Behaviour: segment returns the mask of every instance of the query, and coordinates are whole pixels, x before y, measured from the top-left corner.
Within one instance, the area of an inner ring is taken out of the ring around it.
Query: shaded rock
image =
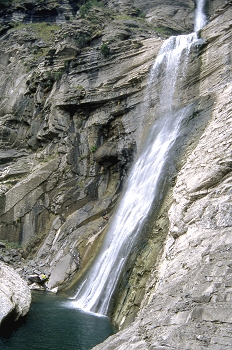
[[[33,274],[35,275],[31,275],[27,276],[27,278],[30,282],[34,283],[35,282],[41,284],[47,281],[48,280],[48,276],[47,276],[44,274]]]
[[[40,277],[36,274],[37,275],[30,275],[28,276],[28,280],[33,283],[33,282],[40,283],[41,281]]]
[[[111,166],[115,164],[119,161],[119,157],[117,149],[117,143],[115,142],[108,142],[103,145],[96,151],[95,156],[96,161],[101,165],[107,167]]]
[[[60,58],[70,59],[74,58],[81,52],[80,49],[79,49],[75,47],[71,47],[73,46],[63,44],[63,45],[58,46],[56,51],[55,54],[57,56]]]

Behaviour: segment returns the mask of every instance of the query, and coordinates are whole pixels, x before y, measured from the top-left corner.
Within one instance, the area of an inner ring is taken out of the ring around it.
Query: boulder
[[[7,320],[17,321],[21,316],[25,316],[28,312],[30,307],[31,299],[31,294],[29,288],[27,284],[18,274],[14,269],[8,266],[2,262],[0,262],[0,328],[3,322]]]

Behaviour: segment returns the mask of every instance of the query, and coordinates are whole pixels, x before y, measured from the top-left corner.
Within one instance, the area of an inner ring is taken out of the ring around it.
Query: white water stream
[[[190,114],[187,107],[181,110],[177,110],[173,107],[174,95],[177,79],[179,84],[185,72],[186,64],[191,46],[198,43],[196,32],[192,34],[169,38],[163,45],[151,71],[149,84],[150,96],[149,101],[152,96],[152,83],[162,76],[159,88],[161,91],[159,98],[159,106],[161,106],[162,113],[152,126],[142,151],[134,165],[129,176],[124,194],[112,221],[109,225],[109,228],[99,253],[74,296],[76,307],[84,309],[101,314],[106,315],[109,307],[110,302],[121,272],[131,251],[135,244],[155,199],[157,204],[162,198],[161,194],[165,182],[165,178],[169,176],[169,172],[174,162],[174,154],[176,147],[176,143],[181,127],[183,120]],[[180,65],[180,60],[185,63]],[[202,0],[197,5],[202,4]]]
[[[194,31],[196,32],[198,31],[206,25],[207,21],[206,14],[205,16],[204,10],[205,4],[205,0],[198,0],[197,2],[197,6],[196,10],[195,19]]]

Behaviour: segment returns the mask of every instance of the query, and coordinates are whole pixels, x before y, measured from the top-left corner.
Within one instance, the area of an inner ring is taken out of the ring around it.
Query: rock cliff
[[[45,22],[47,18],[42,15],[39,23],[37,16],[33,23],[12,22],[18,3],[13,2],[12,7],[8,10],[4,25],[12,26],[1,38],[1,131],[1,220],[0,235],[1,239],[20,243],[25,249],[24,257],[31,256],[39,268],[40,264],[51,273],[50,283],[52,287],[61,283],[79,267],[79,259],[82,267],[88,262],[104,232],[105,223],[102,214],[107,210],[110,216],[118,197],[136,148],[135,138],[138,133],[140,102],[143,98],[143,90],[150,65],[162,41],[157,35],[152,39],[153,27],[145,22],[134,7],[128,6],[124,17],[119,10],[112,11],[111,7],[93,6],[80,17],[73,12],[73,21],[61,23],[55,16],[53,24]],[[126,6],[123,2],[120,11],[124,11]],[[27,8],[23,8],[22,12],[27,14]],[[107,19],[110,15],[112,24]]]
[[[164,251],[158,262],[154,264],[139,313],[134,322],[123,331],[110,338],[96,349],[162,349],[231,349],[231,219],[230,210],[231,200],[230,195],[231,119],[231,53],[231,27],[232,10],[231,3],[220,9],[207,26],[202,30],[201,35],[206,41],[199,53],[201,64],[199,82],[193,76],[188,83],[188,95],[191,100],[191,91],[196,91],[192,84],[198,84],[198,96],[205,99],[201,109],[202,117],[210,112],[210,118],[205,129],[193,151],[186,152],[187,160],[179,172],[173,190],[173,197],[171,207],[168,213],[169,223],[169,231],[164,246]],[[164,210],[169,207],[164,205]]]
[[[0,239],[19,243],[23,248],[23,258],[27,259],[20,271],[23,276],[34,271],[50,273],[49,288],[72,286],[90,264],[100,245],[108,224],[101,215],[107,210],[110,220],[137,150],[142,146],[144,130],[149,127],[150,116],[146,116],[146,125],[143,119],[143,105],[149,70],[165,38],[173,34],[188,33],[193,30],[195,2],[190,0],[174,1],[125,1],[41,1],[25,0],[19,1],[1,0],[0,5],[1,16],[0,83],[0,179]],[[180,142],[181,153],[176,175],[159,210],[146,226],[144,237],[138,248],[136,259],[133,259],[120,284],[113,315],[114,322],[121,327],[131,323],[140,309],[137,317],[130,327],[111,338],[98,348],[164,349],[173,348],[200,349],[205,346],[211,349],[229,348],[229,332],[231,321],[229,314],[230,294],[230,174],[231,60],[231,2],[220,0],[207,1],[206,9],[209,23],[200,33],[205,43],[191,57],[184,89],[181,93],[181,104],[193,103],[193,110]]]

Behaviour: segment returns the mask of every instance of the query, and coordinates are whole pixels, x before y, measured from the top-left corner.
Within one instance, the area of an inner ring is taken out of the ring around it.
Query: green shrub
[[[79,11],[80,15],[82,18],[86,17],[86,16],[90,10],[91,8],[96,7],[102,7],[103,5],[102,6],[102,1],[100,0],[87,0],[85,4],[80,7]]]
[[[5,240],[1,240],[1,242],[3,242],[6,246],[7,249],[14,248],[12,249],[17,249],[21,248],[21,245],[17,242],[10,242]]]
[[[160,35],[164,37],[168,37],[174,35],[178,35],[178,32],[175,31],[171,28],[163,26],[159,26],[161,27],[155,27],[154,30]]]
[[[96,144],[95,146],[94,144],[90,149],[90,151],[93,152],[91,153],[96,152],[97,148]]]
[[[14,27],[20,30],[25,28],[29,33],[34,33],[34,34],[38,39],[42,39],[45,43],[49,43],[54,42],[56,36],[56,32],[61,28],[60,25],[54,24],[49,24],[45,22],[33,23],[28,23],[30,24],[19,22],[18,22],[14,24]],[[14,30],[14,29],[15,28],[11,29]]]
[[[136,10],[136,12],[135,16],[138,17],[143,18],[143,20],[146,16],[146,15],[143,11],[138,8],[134,9]]]
[[[61,78],[63,74],[63,71],[58,71],[54,72],[48,71],[45,75],[43,81],[44,91],[47,92],[51,90],[55,81],[59,81]]]
[[[60,80],[63,74],[63,72],[61,71],[56,71],[58,72],[54,72],[54,80],[56,81]]]
[[[90,40],[90,36],[86,34],[79,34],[78,38],[76,39],[77,45],[80,47],[78,48],[82,48],[85,47],[89,40]]]
[[[110,49],[106,43],[102,44],[102,45],[100,49],[101,53],[104,57],[104,58],[108,58],[110,55]]]

